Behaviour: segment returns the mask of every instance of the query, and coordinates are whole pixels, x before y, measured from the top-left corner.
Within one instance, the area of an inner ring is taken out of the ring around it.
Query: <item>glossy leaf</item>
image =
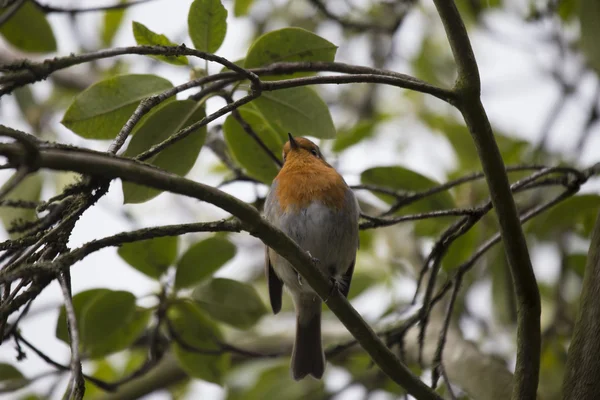
[[[51,27],[43,11],[36,7],[32,1],[25,1],[23,5],[0,27],[0,32],[6,41],[16,48],[24,52],[35,53],[45,53],[57,51],[57,43]],[[0,11],[1,16],[2,10]]]
[[[347,149],[359,143],[373,135],[378,125],[385,117],[381,117],[379,118],[373,118],[361,121],[360,121],[355,125],[347,129],[340,129],[333,144],[332,150],[337,153]]]
[[[101,288],[93,289],[81,292],[73,296],[72,300],[75,311],[75,315],[78,327],[78,331],[81,335],[82,327],[82,319],[85,309],[98,297],[111,292],[110,290]],[[68,333],[65,307],[63,305],[60,309],[56,327],[56,337],[67,344],[70,342]]]
[[[135,269],[152,278],[157,279],[174,263],[177,256],[178,242],[178,236],[167,236],[165,237],[160,237],[147,240],[123,244],[118,251],[119,256]]]
[[[172,42],[164,35],[155,33],[139,22],[132,21],[132,27],[135,40],[138,45],[174,46],[178,45]],[[189,64],[187,57],[183,56],[165,56],[159,55],[150,57],[175,65],[185,65]]]
[[[400,166],[391,166],[387,167],[376,167],[365,170],[361,175],[361,183],[377,185],[392,189],[409,192],[415,192],[424,191],[439,185],[439,183],[416,172]],[[454,207],[454,201],[448,192],[443,192],[423,198],[408,206],[400,208],[400,211],[404,213],[415,212],[425,212],[445,209]],[[394,202],[394,198],[387,195],[377,195],[383,200],[391,204]]]
[[[123,291],[112,291],[99,295],[89,302],[82,315],[80,337],[81,342],[85,350],[92,353],[91,349],[104,346],[113,348],[117,350],[118,346],[111,346],[113,337],[124,329],[134,317],[135,313],[135,296],[129,292]]]
[[[260,112],[273,128],[283,137],[287,137],[288,131],[296,136],[310,136],[327,139],[335,137],[336,131],[328,106],[315,91],[308,87],[293,88],[264,93],[252,103]]]
[[[182,369],[190,376],[217,384],[222,384],[224,375],[228,369],[230,362],[230,354],[209,354],[221,349],[217,341],[221,340],[222,336],[218,328],[200,309],[197,305],[189,302],[178,302],[168,310],[168,317],[172,327],[178,338],[183,344],[175,342],[173,346],[175,355]]]
[[[141,122],[124,154],[127,157],[134,157],[166,139],[180,130],[202,120],[205,116],[204,106],[190,100],[170,102],[151,114],[145,121]],[[189,172],[195,163],[206,138],[206,125],[193,131],[185,138],[170,146],[146,162],[178,175],[183,176]],[[127,182],[122,182],[124,197],[124,203],[141,203],[149,200],[159,195],[162,191],[148,187]]]
[[[447,138],[454,150],[459,163],[459,170],[481,170],[481,165],[477,151],[470,133],[466,125],[445,116],[436,115],[431,113],[421,113],[421,118],[427,125]],[[494,136],[497,143],[503,159],[506,164],[517,164],[521,162],[523,154],[527,149],[529,145],[526,141],[514,138],[502,133],[495,131]]]
[[[200,282],[210,276],[236,255],[236,246],[224,237],[216,236],[201,241],[195,244],[188,249],[178,262],[175,280],[175,288],[181,288],[192,287]]]
[[[224,40],[227,30],[227,11],[220,0],[195,0],[190,7],[188,15],[188,31],[194,46],[197,50],[214,53],[219,49]]]
[[[235,161],[245,170],[248,175],[265,183],[270,184],[279,171],[279,167],[275,163],[257,143],[242,127],[238,121],[231,115],[227,117],[223,127],[224,137],[228,147]],[[259,112],[250,107],[243,107],[239,112],[244,121],[250,125],[252,129],[261,140],[271,151],[277,157],[281,160],[281,154],[284,141],[281,135],[277,133]]]
[[[43,182],[42,178],[38,172],[30,175],[14,188],[4,199],[8,200],[39,201]],[[37,217],[35,209],[23,208],[17,208],[0,206],[0,218],[4,226],[7,231],[23,222],[28,222],[35,221]],[[10,234],[11,240],[23,236],[24,232],[15,232]]]
[[[62,124],[80,136],[90,139],[113,139],[131,116],[142,99],[162,92],[172,87],[171,83],[166,79],[153,75],[130,74],[118,76],[101,81],[91,86],[76,96],[63,117]]]
[[[538,216],[526,225],[527,231],[534,234],[543,239],[550,239],[553,235],[563,233],[567,231],[572,230],[586,238],[590,236],[597,215],[600,210],[600,196],[593,194],[584,194],[569,198],[555,206],[548,211]]]
[[[600,48],[598,45],[598,39],[600,36],[600,26],[597,21],[600,20],[600,3],[596,0],[580,0],[579,17],[581,29],[580,44],[581,49],[589,64],[596,72],[596,74],[600,74]]]
[[[104,47],[109,47],[112,43],[116,35],[121,27],[124,16],[127,8],[117,9],[109,10],[105,11],[103,17],[103,21],[100,34],[101,41]],[[120,0],[120,3],[125,3],[127,0]]]
[[[254,68],[264,66],[278,62],[311,61],[320,61],[331,62],[334,60],[337,49],[335,45],[323,38],[309,31],[295,27],[289,27],[266,33],[255,40],[248,52],[245,61],[245,68]],[[297,74],[282,76],[277,78],[273,77],[267,77],[264,79],[287,79],[291,77],[304,76],[312,73],[297,73]]]
[[[89,357],[93,359],[103,357],[109,354],[129,348],[144,332],[147,328],[151,317],[152,311],[148,309],[136,309],[129,319],[105,337],[98,341],[88,344],[86,350]]]
[[[248,284],[235,280],[220,278],[215,278],[200,286],[195,289],[192,296],[195,301],[213,318],[237,328],[242,329],[247,329],[253,326],[266,313],[266,309],[254,287]]]
[[[234,15],[235,17],[239,17],[247,15],[251,7],[254,2],[254,0],[234,0]]]
[[[567,255],[566,263],[567,267],[581,278],[583,278],[585,271],[587,259],[587,254],[583,253],[575,253]]]
[[[131,293],[124,291],[114,291],[106,289],[92,289],[73,296],[73,301],[82,351],[91,358],[97,358],[127,348],[139,337],[146,327],[151,314],[150,310],[137,309],[135,305],[135,297]],[[56,337],[64,342],[69,344],[69,336],[67,326],[65,309],[63,305],[59,313],[56,330]]]
[[[4,363],[0,363],[0,393],[6,392],[8,393],[15,392],[18,390],[27,386],[31,383],[17,368],[9,364]]]

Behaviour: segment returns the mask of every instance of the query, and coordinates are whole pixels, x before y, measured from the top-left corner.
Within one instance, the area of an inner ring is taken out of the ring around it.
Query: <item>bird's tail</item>
[[[292,376],[296,380],[303,379],[306,375],[311,375],[319,380],[324,373],[325,363],[325,359],[321,342],[321,300],[310,295],[310,299],[306,298],[302,298],[296,304],[296,334],[294,346],[292,354],[291,365]]]

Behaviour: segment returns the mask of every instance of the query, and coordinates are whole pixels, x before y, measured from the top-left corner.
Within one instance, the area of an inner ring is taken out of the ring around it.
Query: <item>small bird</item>
[[[359,206],[355,195],[338,172],[326,162],[317,145],[304,137],[295,138],[289,133],[289,140],[283,147],[283,166],[275,178],[265,201],[265,216],[267,220],[287,234],[316,260],[319,268],[334,281],[341,293],[347,297],[354,269],[359,240],[358,232]],[[275,315],[280,311],[282,302],[282,288],[284,284],[292,296],[296,313],[296,333],[291,362],[292,377],[297,381],[308,375],[321,379],[325,368],[325,359],[321,342],[321,299],[308,284],[302,281],[301,277],[288,261],[267,247],[265,251],[265,268],[272,309]]]

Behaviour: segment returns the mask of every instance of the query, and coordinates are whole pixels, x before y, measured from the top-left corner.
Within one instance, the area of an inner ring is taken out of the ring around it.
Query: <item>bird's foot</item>
[[[314,264],[316,265],[320,263],[320,260],[318,258],[311,256],[313,255],[309,252],[311,251],[306,251],[309,256],[311,259],[313,263]]]
[[[324,302],[327,303],[330,298],[335,291],[341,292],[340,291],[341,287],[341,283],[336,279],[334,277],[330,277],[331,289],[326,299],[324,299]]]

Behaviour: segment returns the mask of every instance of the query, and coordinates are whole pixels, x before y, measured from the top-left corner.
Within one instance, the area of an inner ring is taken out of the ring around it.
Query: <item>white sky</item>
[[[483,86],[483,101],[493,125],[503,131],[528,140],[537,141],[548,110],[560,93],[550,79],[539,76],[539,64],[550,70],[555,58],[548,50],[530,51],[515,50],[513,43],[534,43],[528,38],[548,27],[524,27],[517,17],[491,15],[487,22],[513,39],[508,45],[481,33],[473,35],[473,45],[479,64]],[[382,129],[375,139],[346,151],[338,161],[338,167],[350,183],[357,183],[359,172],[369,166],[401,164],[440,180],[444,179],[444,171],[454,163],[451,148],[440,136],[425,129],[414,121],[407,119]],[[98,205],[85,213],[75,228],[70,245],[74,247],[93,239],[136,228],[119,215],[123,208],[138,217],[138,221],[145,226],[215,219],[215,207],[184,199],[177,199],[182,212],[175,214],[165,214],[175,196],[163,195],[145,204],[123,207],[120,182],[113,182],[109,194],[101,199]],[[138,296],[150,293],[158,287],[154,282],[123,263],[112,248],[91,255],[72,269],[73,293],[96,287],[127,290]],[[116,40],[117,45],[135,45],[131,31],[131,20],[139,21],[155,32],[163,33],[176,42],[186,33],[188,7],[191,1],[171,0],[157,0],[130,9]],[[24,335],[55,359],[68,363],[69,353],[66,346],[54,338],[56,312],[47,312],[25,320],[21,325]],[[571,101],[550,136],[549,148],[570,152],[576,142],[572,132],[577,133],[587,113],[580,101]],[[249,44],[251,23],[244,19],[234,20],[230,1],[226,1],[229,27],[225,42],[218,54],[233,60],[242,58]],[[250,245],[243,234],[233,239],[242,245],[235,260],[218,275],[240,279],[250,274],[242,267],[248,265],[248,256],[259,264],[262,257],[258,242]],[[424,20],[414,13],[406,19],[397,45],[401,58],[409,57],[415,50]],[[50,17],[62,55],[76,50],[66,16],[55,14]],[[551,251],[538,251],[533,254],[534,266],[539,279],[552,279],[556,270],[556,259]],[[208,169],[215,159],[208,149],[203,151],[189,178],[214,185],[219,179],[210,175]],[[58,285],[52,284],[35,302],[33,310],[61,304],[62,298]],[[3,124],[28,129],[19,124],[15,104],[10,97],[2,100],[0,114]],[[29,358],[17,366],[28,376],[52,369],[29,351]],[[61,140],[99,149],[105,148],[108,142],[89,142],[75,136],[56,122],[52,125],[60,132]],[[596,130],[578,164],[588,165],[599,160],[596,149],[600,148],[600,136]],[[88,14],[80,18],[83,36],[92,41],[98,33],[98,15]],[[154,72],[166,77],[176,84],[184,82],[188,76],[187,71],[162,64]],[[190,398],[219,398],[220,389],[214,385],[197,383]],[[366,47],[353,46],[351,53],[344,53],[344,46],[339,49],[338,60],[359,63],[366,54]],[[478,314],[489,315],[490,288],[484,286],[477,291],[477,297],[488,299],[473,310]],[[253,198],[246,185],[230,185],[225,189],[245,200]],[[318,33],[339,46],[342,39],[336,27],[329,27]],[[13,362],[15,354],[11,343],[2,346],[0,361]],[[592,97],[595,87],[588,78],[579,90],[587,100]],[[136,55],[132,72],[144,72],[148,66],[143,57]],[[338,376],[332,380],[340,384],[346,377],[329,366],[327,374]],[[346,391],[342,399],[349,400],[361,398],[361,391]],[[364,301],[355,303],[361,313],[367,313],[371,305]],[[82,1],[80,5],[91,6],[112,3],[105,1]],[[47,91],[47,84],[37,84],[35,92],[43,96]],[[79,4],[75,1],[45,1],[54,5]],[[168,399],[165,393],[156,393],[147,399]],[[399,72],[407,72],[405,62],[399,61]],[[187,235],[184,240],[188,245],[196,236]],[[45,188],[45,194],[52,195],[53,188]],[[6,236],[0,232],[0,241]]]

